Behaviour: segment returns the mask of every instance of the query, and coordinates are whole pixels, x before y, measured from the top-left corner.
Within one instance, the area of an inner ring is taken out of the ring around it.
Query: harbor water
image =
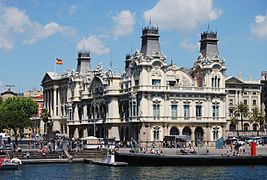
[[[40,164],[22,165],[19,170],[15,171],[0,171],[0,179],[29,180],[33,179],[42,180],[68,179],[72,180],[95,179],[155,179],[267,179],[267,166],[213,166],[187,167],[183,166],[159,167],[132,166],[120,167],[116,167],[102,166],[90,164],[76,163],[70,163],[65,164]]]

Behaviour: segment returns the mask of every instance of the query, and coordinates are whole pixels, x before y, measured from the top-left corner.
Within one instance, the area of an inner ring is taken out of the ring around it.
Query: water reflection
[[[222,166],[209,167],[205,166],[197,167],[139,167],[132,166],[124,167],[114,167],[100,166],[88,164],[38,164],[34,165],[23,165],[21,169],[17,171],[0,171],[0,179],[35,179],[39,180],[56,179],[69,179],[73,180],[94,179],[158,179],[267,179],[267,176],[265,172],[267,172],[267,166],[234,166],[230,167]]]

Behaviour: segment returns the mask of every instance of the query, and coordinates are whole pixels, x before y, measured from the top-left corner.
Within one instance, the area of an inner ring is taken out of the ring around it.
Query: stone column
[[[83,120],[88,120],[87,106],[87,104],[84,104],[83,109]]]
[[[195,143],[195,130],[196,128],[195,127],[191,127],[191,145],[195,145],[196,141]]]
[[[88,137],[88,130],[86,126],[83,131],[83,137]]]
[[[73,137],[76,139],[78,139],[79,138],[79,134],[77,126],[76,128],[75,126],[74,135]]]
[[[78,104],[75,104],[73,115],[73,120],[75,121],[79,121],[78,108]]]
[[[55,86],[53,90],[53,100],[54,104],[53,102],[53,108],[54,112],[53,115],[54,117],[58,116],[57,105],[58,107],[57,100],[57,91],[58,87]]]

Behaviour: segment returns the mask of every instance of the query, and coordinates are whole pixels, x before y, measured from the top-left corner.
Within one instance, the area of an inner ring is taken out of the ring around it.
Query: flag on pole
[[[64,64],[63,63],[62,59],[56,58],[56,64],[60,65]]]

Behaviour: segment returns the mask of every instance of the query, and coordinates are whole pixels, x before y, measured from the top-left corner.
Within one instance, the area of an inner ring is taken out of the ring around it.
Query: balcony
[[[134,92],[141,91],[164,92],[195,92],[202,93],[206,92],[215,93],[213,92],[225,93],[225,89],[223,88],[213,88],[195,87],[189,87],[171,86],[164,86],[142,85],[138,85],[140,86],[135,86],[130,89]]]

